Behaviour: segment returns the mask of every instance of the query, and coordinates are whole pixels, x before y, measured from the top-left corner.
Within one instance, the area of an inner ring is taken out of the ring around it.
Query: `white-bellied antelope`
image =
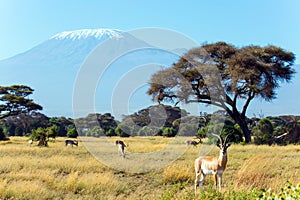
[[[212,134],[213,135],[219,139],[219,140],[216,144],[220,150],[219,157],[215,157],[203,156],[200,157],[195,160],[195,168],[196,176],[194,189],[196,194],[197,187],[199,182],[199,186],[201,189],[204,180],[206,176],[210,174],[214,175],[214,180],[216,188],[218,186],[219,186],[219,190],[221,190],[222,178],[223,172],[225,171],[228,158],[227,157],[227,148],[232,144],[227,142],[228,137],[234,132],[232,132],[225,137],[224,142],[223,139],[219,136],[220,135]]]
[[[65,144],[66,146],[71,145],[73,148],[73,145],[78,146],[78,141],[76,140],[65,140]]]
[[[31,138],[28,142],[29,146],[31,147],[33,144],[33,140]]]
[[[191,146],[190,145],[195,147],[199,144],[201,143],[201,139],[199,138],[198,137],[198,141],[192,140],[187,140],[186,143],[187,146]]]
[[[124,150],[126,146],[124,142],[120,140],[116,140],[115,144],[118,146],[118,151],[121,155],[124,159],[125,157],[125,151]]]

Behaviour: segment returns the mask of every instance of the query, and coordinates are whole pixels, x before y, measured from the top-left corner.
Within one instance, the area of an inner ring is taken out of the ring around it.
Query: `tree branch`
[[[225,107],[225,104],[222,103],[217,101],[207,100],[199,99],[196,99],[192,100],[187,100],[186,103],[201,103],[214,105],[221,108],[225,109],[226,105]]]
[[[246,101],[244,107],[243,105],[243,109],[241,115],[243,118],[245,117],[247,109],[251,101],[255,96],[255,92],[251,91],[249,91],[247,100]]]

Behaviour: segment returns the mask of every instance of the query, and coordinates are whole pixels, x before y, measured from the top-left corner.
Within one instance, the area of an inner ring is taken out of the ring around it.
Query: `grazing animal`
[[[226,136],[224,140],[218,135],[214,134],[211,135],[213,135],[219,139],[219,140],[216,144],[219,149],[220,149],[219,156],[220,157],[216,157],[202,156],[196,159],[195,160],[195,168],[196,176],[194,189],[196,194],[197,187],[199,182],[199,187],[202,188],[202,185],[204,180],[207,175],[212,174],[214,177],[214,181],[216,188],[219,186],[219,190],[221,190],[222,179],[222,175],[226,168],[227,160],[228,160],[227,155],[227,148],[232,144],[227,142],[228,137],[234,132],[232,132]]]
[[[78,146],[78,141],[76,140],[65,140],[65,144],[66,146],[71,145],[73,148],[73,145]]]
[[[33,145],[33,140],[29,140],[28,143],[30,147]]]
[[[187,140],[186,143],[187,146],[191,146],[190,145],[195,147],[199,144],[202,143],[201,139],[199,138],[198,137],[199,141],[193,141],[195,140],[190,141],[192,140]]]
[[[115,144],[118,146],[118,151],[121,155],[124,159],[125,157],[125,151],[124,150],[126,146],[124,142],[120,140],[116,140]]]

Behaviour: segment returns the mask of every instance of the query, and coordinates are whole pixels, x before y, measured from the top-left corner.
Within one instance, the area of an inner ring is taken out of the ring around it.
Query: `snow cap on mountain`
[[[70,31],[65,31],[57,34],[50,38],[51,39],[56,39],[60,40],[67,39],[74,40],[81,39],[85,39],[89,37],[93,37],[97,39],[101,39],[104,36],[111,38],[116,37],[121,37],[121,31],[117,29],[106,29],[103,28],[99,29],[85,29]]]

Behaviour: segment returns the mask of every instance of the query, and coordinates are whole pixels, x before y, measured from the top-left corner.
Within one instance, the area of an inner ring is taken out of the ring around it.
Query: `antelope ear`
[[[231,146],[232,143],[229,143],[225,146],[227,146],[227,148]]]

